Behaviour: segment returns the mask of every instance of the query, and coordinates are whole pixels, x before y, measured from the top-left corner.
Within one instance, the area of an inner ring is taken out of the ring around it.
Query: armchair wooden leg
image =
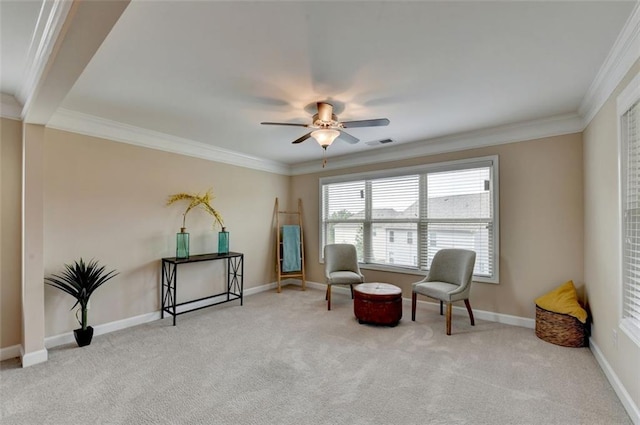
[[[440,301],[440,314],[442,317],[443,313],[443,301]]]
[[[354,299],[354,293],[353,284],[350,284],[351,296],[352,299]]]
[[[417,300],[417,294],[416,292],[412,292],[412,321],[415,321],[416,306]]]
[[[467,299],[464,300],[465,304],[465,305],[469,314],[471,326],[475,326],[474,316],[473,315],[469,300]]]
[[[328,285],[327,290],[327,296],[328,306],[328,310],[331,310],[331,285]]]
[[[451,302],[447,302],[446,319],[446,333],[447,335],[451,335],[451,322],[452,308],[452,304]]]

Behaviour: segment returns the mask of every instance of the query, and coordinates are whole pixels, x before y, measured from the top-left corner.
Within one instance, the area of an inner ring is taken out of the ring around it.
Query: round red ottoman
[[[386,283],[363,283],[354,287],[354,313],[359,322],[379,325],[396,326],[399,322],[402,316],[402,292],[400,287]]]

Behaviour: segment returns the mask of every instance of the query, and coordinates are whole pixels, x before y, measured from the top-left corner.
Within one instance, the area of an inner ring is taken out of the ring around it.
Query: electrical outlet
[[[617,336],[617,331],[616,329],[612,329],[612,340],[614,348],[617,348],[618,339]]]

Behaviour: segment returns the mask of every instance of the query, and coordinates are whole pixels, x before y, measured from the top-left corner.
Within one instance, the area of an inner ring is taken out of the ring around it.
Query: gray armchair
[[[473,314],[469,301],[469,297],[473,272],[476,256],[474,251],[459,249],[442,249],[434,256],[428,276],[424,279],[413,284],[412,297],[412,321],[415,321],[417,293],[440,301],[440,312],[442,316],[443,302],[447,302],[446,325],[446,334],[451,336],[451,321],[452,303],[463,299],[470,318],[471,326],[475,325]]]
[[[351,295],[353,299],[353,284],[364,283],[364,277],[360,271],[357,258],[357,254],[355,246],[350,244],[329,244],[324,247],[325,275],[327,286],[326,299],[328,303],[328,310],[331,310],[331,285],[349,285],[351,290]]]

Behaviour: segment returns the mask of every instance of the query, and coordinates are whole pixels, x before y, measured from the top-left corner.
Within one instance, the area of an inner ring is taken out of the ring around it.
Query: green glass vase
[[[218,254],[228,254],[229,252],[229,233],[224,226],[222,229],[218,234]]]
[[[181,228],[180,232],[176,234],[176,258],[180,259],[184,259],[189,258],[189,233],[186,232],[186,228]]]

